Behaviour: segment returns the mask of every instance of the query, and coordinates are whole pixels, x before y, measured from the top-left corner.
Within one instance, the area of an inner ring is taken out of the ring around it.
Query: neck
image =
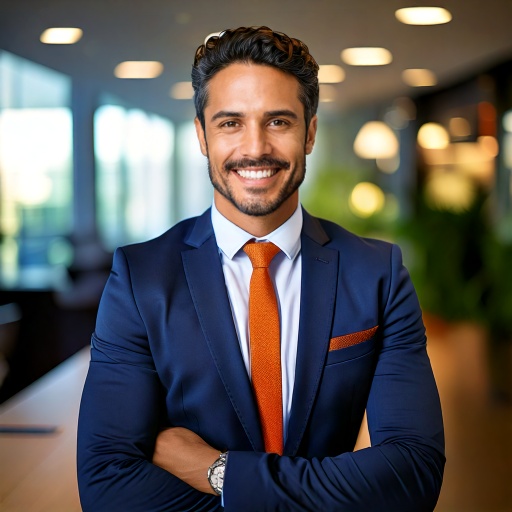
[[[274,212],[268,215],[260,216],[249,215],[244,213],[239,210],[228,200],[218,193],[214,193],[215,206],[222,215],[230,221],[245,231],[258,238],[264,237],[272,232],[287,221],[292,216],[296,209],[298,204],[298,194],[294,194],[287,200]]]

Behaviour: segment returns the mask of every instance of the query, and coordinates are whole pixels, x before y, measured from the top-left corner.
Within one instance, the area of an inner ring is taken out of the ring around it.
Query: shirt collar
[[[300,237],[303,221],[302,209],[299,204],[296,210],[288,220],[271,233],[264,237],[255,237],[234,224],[220,213],[213,202],[211,210],[212,223],[218,247],[227,258],[232,259],[239,250],[250,240],[255,239],[258,241],[270,241],[276,245],[288,258],[292,260],[296,257],[300,250],[301,244]]]

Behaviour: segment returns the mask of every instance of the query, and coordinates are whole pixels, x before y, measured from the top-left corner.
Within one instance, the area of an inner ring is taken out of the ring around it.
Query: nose
[[[242,143],[240,149],[241,152],[244,157],[256,158],[270,154],[271,150],[270,142],[264,126],[262,126],[257,123],[246,125],[242,138]]]

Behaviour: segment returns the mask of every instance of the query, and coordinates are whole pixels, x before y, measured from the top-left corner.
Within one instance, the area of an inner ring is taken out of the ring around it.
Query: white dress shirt
[[[262,238],[255,237],[238,227],[223,216],[212,204],[212,222],[220,254],[233,317],[242,355],[249,377],[251,373],[248,310],[250,280],[253,268],[249,258],[242,248],[249,240],[270,241],[281,249],[271,262],[269,272],[275,287],[280,319],[281,335],[281,354],[283,417],[283,435],[286,440],[295,376],[300,307],[301,277],[301,242],[300,237],[303,220],[300,204],[293,215],[283,224],[270,234]]]

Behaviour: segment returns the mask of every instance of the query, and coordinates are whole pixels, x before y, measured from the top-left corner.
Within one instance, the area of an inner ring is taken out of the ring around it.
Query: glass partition
[[[104,105],[96,111],[94,120],[96,171],[96,189],[98,226],[101,238],[106,248],[111,250],[120,245],[145,240],[160,234],[170,227],[172,219],[173,187],[172,177],[174,142],[174,127],[170,121],[159,116],[150,114],[138,109],[128,109],[114,105]]]
[[[70,108],[71,82],[69,77],[6,52],[0,50],[0,227],[1,233],[0,256],[0,270],[3,286],[39,287],[48,285],[44,281],[53,279],[51,270],[63,268],[72,259],[72,249],[67,239],[72,229],[72,116]]]

